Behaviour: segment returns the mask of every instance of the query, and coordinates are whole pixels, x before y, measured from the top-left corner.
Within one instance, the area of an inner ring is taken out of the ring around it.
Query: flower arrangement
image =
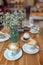
[[[5,16],[6,25],[9,27],[13,27],[14,25],[14,27],[19,24],[19,22],[17,18],[12,14],[8,13],[6,13]]]
[[[5,15],[5,17],[6,25],[10,27],[14,27],[18,25],[21,25],[22,22],[25,18],[25,13],[23,13],[20,9],[18,12],[16,11],[12,14],[11,15],[8,11]]]
[[[19,12],[16,11],[12,13],[7,12],[5,15],[5,22],[7,27],[10,27],[10,32],[11,38],[10,38],[13,42],[17,42],[18,40],[18,31],[17,27],[18,25],[22,25],[22,24],[21,20],[22,22],[25,18],[25,14],[20,11],[22,10],[17,11]]]

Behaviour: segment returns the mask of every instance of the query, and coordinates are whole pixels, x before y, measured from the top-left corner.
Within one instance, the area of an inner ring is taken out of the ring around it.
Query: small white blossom
[[[9,27],[16,26],[20,24],[20,22],[19,22],[20,20],[22,21],[22,20],[24,20],[25,16],[24,13],[21,12],[21,10],[19,12],[15,11],[13,14],[11,14],[8,12],[5,14],[5,21],[6,21],[6,23]],[[22,22],[21,23],[22,23]]]

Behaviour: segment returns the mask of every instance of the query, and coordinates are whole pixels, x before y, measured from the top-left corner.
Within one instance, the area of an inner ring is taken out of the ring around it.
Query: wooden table
[[[23,53],[22,57],[19,59],[15,61],[9,61],[5,59],[3,55],[4,49],[5,47],[6,49],[7,45],[12,41],[10,39],[4,42],[0,43],[0,65],[43,65],[43,39],[43,34],[36,34],[34,35],[28,32],[32,38],[36,40],[38,45],[39,45],[40,49],[41,49],[42,49],[42,50],[40,50],[40,52],[36,54],[32,55],[28,54],[24,52]],[[24,33],[19,33],[19,43],[18,43],[21,49],[22,47],[23,43],[24,44],[21,40],[22,39],[20,39],[23,34]],[[4,32],[8,32],[9,34],[9,30],[8,30],[4,28],[2,31]]]

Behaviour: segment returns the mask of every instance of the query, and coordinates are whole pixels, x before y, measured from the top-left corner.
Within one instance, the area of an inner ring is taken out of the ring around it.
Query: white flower
[[[5,20],[6,20],[6,22],[9,27],[16,26],[20,24],[20,22],[19,22],[21,20],[22,21],[25,18],[25,15],[23,13],[21,13],[21,10],[19,12],[15,11],[13,14],[11,14],[8,12],[5,14]],[[21,23],[23,23],[21,22]]]

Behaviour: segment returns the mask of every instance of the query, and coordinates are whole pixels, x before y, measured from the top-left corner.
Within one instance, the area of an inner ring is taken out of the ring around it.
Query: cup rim
[[[11,43],[8,45],[8,49],[11,50],[16,50],[20,48],[15,44],[17,43]],[[10,45],[16,46],[16,48],[11,48]]]

